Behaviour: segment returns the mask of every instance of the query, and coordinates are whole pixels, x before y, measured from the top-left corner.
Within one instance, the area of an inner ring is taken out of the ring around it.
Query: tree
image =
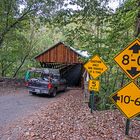
[[[55,1],[51,0],[47,1],[41,0],[5,0],[1,0],[0,3],[0,39],[0,48],[5,39],[7,34],[12,30],[19,27],[20,28],[19,24],[23,22],[25,20],[29,20],[30,18],[34,18],[35,16],[39,16],[41,19],[41,17],[48,20],[48,19],[52,18],[52,17],[55,13],[56,12],[61,8],[63,4],[63,0],[57,0]],[[21,9],[20,7],[22,6],[23,8]]]
[[[47,21],[51,20],[52,16],[56,14],[58,10],[62,7],[63,3],[62,4],[63,0],[57,0],[55,1],[51,0],[47,1],[41,0],[1,0],[0,3],[0,65],[1,75],[6,77],[7,73],[10,77],[13,73],[14,78],[15,77],[27,59],[34,56],[34,53],[30,51],[35,48],[36,45],[37,47],[37,43],[35,44],[39,37],[42,41],[42,36],[36,37],[32,34],[38,35],[36,34],[39,33],[38,29],[40,28],[40,24],[44,24],[44,21]],[[37,20],[35,19],[40,19],[40,23],[35,22],[35,27],[34,29],[32,28],[31,30],[31,22]],[[14,75],[13,71],[15,71]]]
[[[136,24],[136,32],[135,36],[138,37],[140,33],[140,1],[137,1],[137,8],[139,9],[137,13]]]
[[[93,56],[95,54],[99,54],[109,67],[108,71],[103,75],[102,75],[100,79],[102,82],[101,90],[99,96],[101,96],[101,108],[103,109],[107,108],[109,103],[108,96],[117,89],[122,86],[127,82],[128,82],[128,78],[121,72],[123,71],[118,70],[118,66],[114,63],[113,58],[116,54],[130,42],[135,38],[134,34],[136,26],[135,22],[137,18],[138,12],[138,5],[137,7],[138,1],[136,0],[129,0],[123,1],[114,13],[110,8],[107,7],[107,0],[96,1],[88,0],[90,1],[77,0],[73,0],[70,4],[75,5],[79,8],[75,10],[70,9],[66,11],[61,11],[60,15],[58,19],[56,17],[57,26],[63,27],[65,30],[66,41],[71,45],[81,49],[86,50]]]

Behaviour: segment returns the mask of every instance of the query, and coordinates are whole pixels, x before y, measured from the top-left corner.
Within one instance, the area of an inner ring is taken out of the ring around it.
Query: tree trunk
[[[3,39],[2,35],[1,37],[0,35],[0,49],[2,47]]]
[[[23,65],[26,59],[29,55],[29,52],[23,59],[21,62],[21,63],[15,72],[13,76],[13,78],[15,78],[17,74]]]
[[[125,80],[124,82],[125,74],[124,73],[122,74],[121,85],[119,86],[123,87]]]
[[[12,62],[4,66],[4,63],[1,62],[1,68],[2,66],[1,75],[3,77],[7,76],[6,75],[6,70],[14,63]]]

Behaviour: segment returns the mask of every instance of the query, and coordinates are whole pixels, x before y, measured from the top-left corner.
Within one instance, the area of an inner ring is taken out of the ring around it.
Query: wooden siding
[[[53,47],[49,49],[45,52],[37,56],[35,59],[40,62],[49,63],[56,63],[54,62],[61,63],[66,63],[70,64],[77,63],[81,63],[81,61],[79,59],[80,55],[68,47],[63,44],[64,43],[59,43],[59,44],[54,47]]]

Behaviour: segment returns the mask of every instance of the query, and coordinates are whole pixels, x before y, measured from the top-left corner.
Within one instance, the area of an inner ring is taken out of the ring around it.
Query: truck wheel
[[[55,97],[56,96],[57,90],[55,87],[51,95],[53,97]]]
[[[32,91],[28,92],[33,95],[36,95],[36,92],[30,92]]]
[[[67,86],[65,86],[63,90],[64,93],[67,89]]]

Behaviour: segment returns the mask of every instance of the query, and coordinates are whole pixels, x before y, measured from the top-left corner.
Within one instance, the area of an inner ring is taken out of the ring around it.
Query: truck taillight
[[[48,89],[54,88],[53,87],[53,86],[50,82],[48,85]]]
[[[30,84],[27,82],[25,82],[25,86],[28,86]]]

